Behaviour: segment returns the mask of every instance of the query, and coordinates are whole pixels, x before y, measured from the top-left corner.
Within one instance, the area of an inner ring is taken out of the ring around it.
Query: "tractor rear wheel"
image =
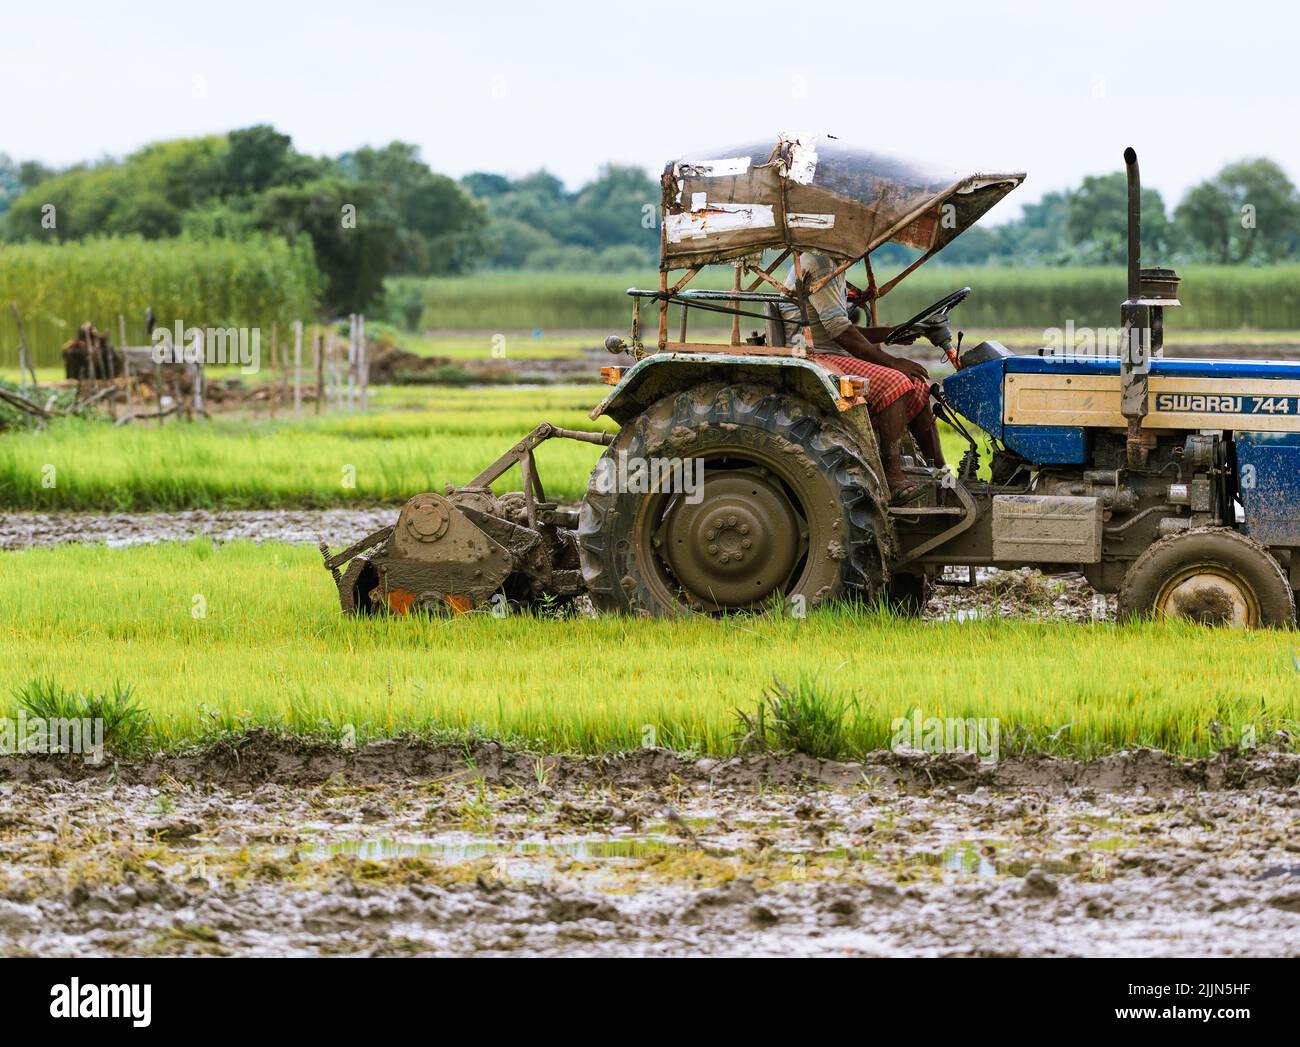
[[[696,612],[715,614],[784,604],[796,613],[837,598],[873,599],[883,576],[877,539],[879,520],[853,438],[843,426],[800,399],[757,386],[712,384],[665,396],[624,426],[594,471],[580,512],[578,534],[584,581],[599,610],[659,616]],[[692,483],[664,482],[666,463],[680,462],[679,475]],[[703,476],[699,489],[685,490]]]
[[[1117,599],[1120,619],[1148,616],[1181,618],[1202,623],[1240,628],[1285,627],[1295,623],[1295,601],[1287,576],[1265,547],[1238,532],[1225,528],[1200,528],[1165,538],[1152,545],[1131,565]]]

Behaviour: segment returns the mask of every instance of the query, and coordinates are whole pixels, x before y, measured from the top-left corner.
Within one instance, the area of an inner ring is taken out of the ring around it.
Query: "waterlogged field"
[[[1149,745],[1183,755],[1204,755],[1252,730],[1258,742],[1300,726],[1300,682],[1294,633],[1242,634],[1155,623],[1136,627],[1035,620],[924,623],[894,619],[874,609],[814,613],[803,621],[770,614],[670,622],[607,618],[540,619],[472,614],[452,621],[343,619],[317,553],[306,546],[195,543],[126,549],[79,546],[0,553],[0,701],[16,712],[18,691],[40,679],[74,695],[130,689],[148,716],[150,744],[173,746],[264,725],[336,740],[355,732],[358,741],[412,731],[441,738],[492,738],[533,749],[590,753],[656,745],[711,754],[731,753],[744,732],[738,710],[751,716],[776,679],[808,701],[825,754],[849,757],[890,747],[895,717],[997,718],[1001,753],[1042,751],[1081,756]]]

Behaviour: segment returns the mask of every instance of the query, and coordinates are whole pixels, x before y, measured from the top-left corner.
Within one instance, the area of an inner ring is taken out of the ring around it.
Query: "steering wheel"
[[[915,338],[926,334],[926,328],[945,325],[950,311],[967,298],[973,289],[965,287],[946,296],[893,329],[883,344],[890,345],[897,344],[905,338]]]

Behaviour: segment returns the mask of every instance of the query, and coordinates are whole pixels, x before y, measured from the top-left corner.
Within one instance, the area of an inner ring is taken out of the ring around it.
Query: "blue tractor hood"
[[[1034,462],[1045,464],[1084,464],[1088,458],[1084,427],[1006,424],[1004,408],[1005,379],[1008,374],[1046,374],[1072,376],[1120,376],[1120,361],[1116,358],[1093,356],[1034,355],[1005,356],[967,367],[945,378],[942,383],[946,396],[958,413],[1017,453]],[[1300,381],[1300,362],[1285,361],[1156,358],[1151,364],[1151,377],[1285,380]]]

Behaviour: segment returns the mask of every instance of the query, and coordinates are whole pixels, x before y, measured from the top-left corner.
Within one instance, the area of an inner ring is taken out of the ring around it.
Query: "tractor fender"
[[[823,368],[809,360],[793,356],[740,355],[721,353],[658,353],[647,355],[631,367],[623,370],[617,385],[590,413],[593,420],[605,415],[622,425],[664,396],[709,382],[764,385],[795,394],[832,415],[839,414],[840,391],[832,376]]]
[[[889,494],[875,433],[865,400],[859,397],[850,402],[843,397],[836,377],[811,360],[790,355],[746,355],[722,353],[652,353],[621,372],[617,385],[589,414],[593,420],[606,415],[623,426],[663,397],[707,383],[747,384],[764,386],[799,397],[849,429],[859,447],[861,461],[866,470],[869,490],[880,512],[880,535],[887,562],[896,546],[892,518],[882,510],[888,503]]]

